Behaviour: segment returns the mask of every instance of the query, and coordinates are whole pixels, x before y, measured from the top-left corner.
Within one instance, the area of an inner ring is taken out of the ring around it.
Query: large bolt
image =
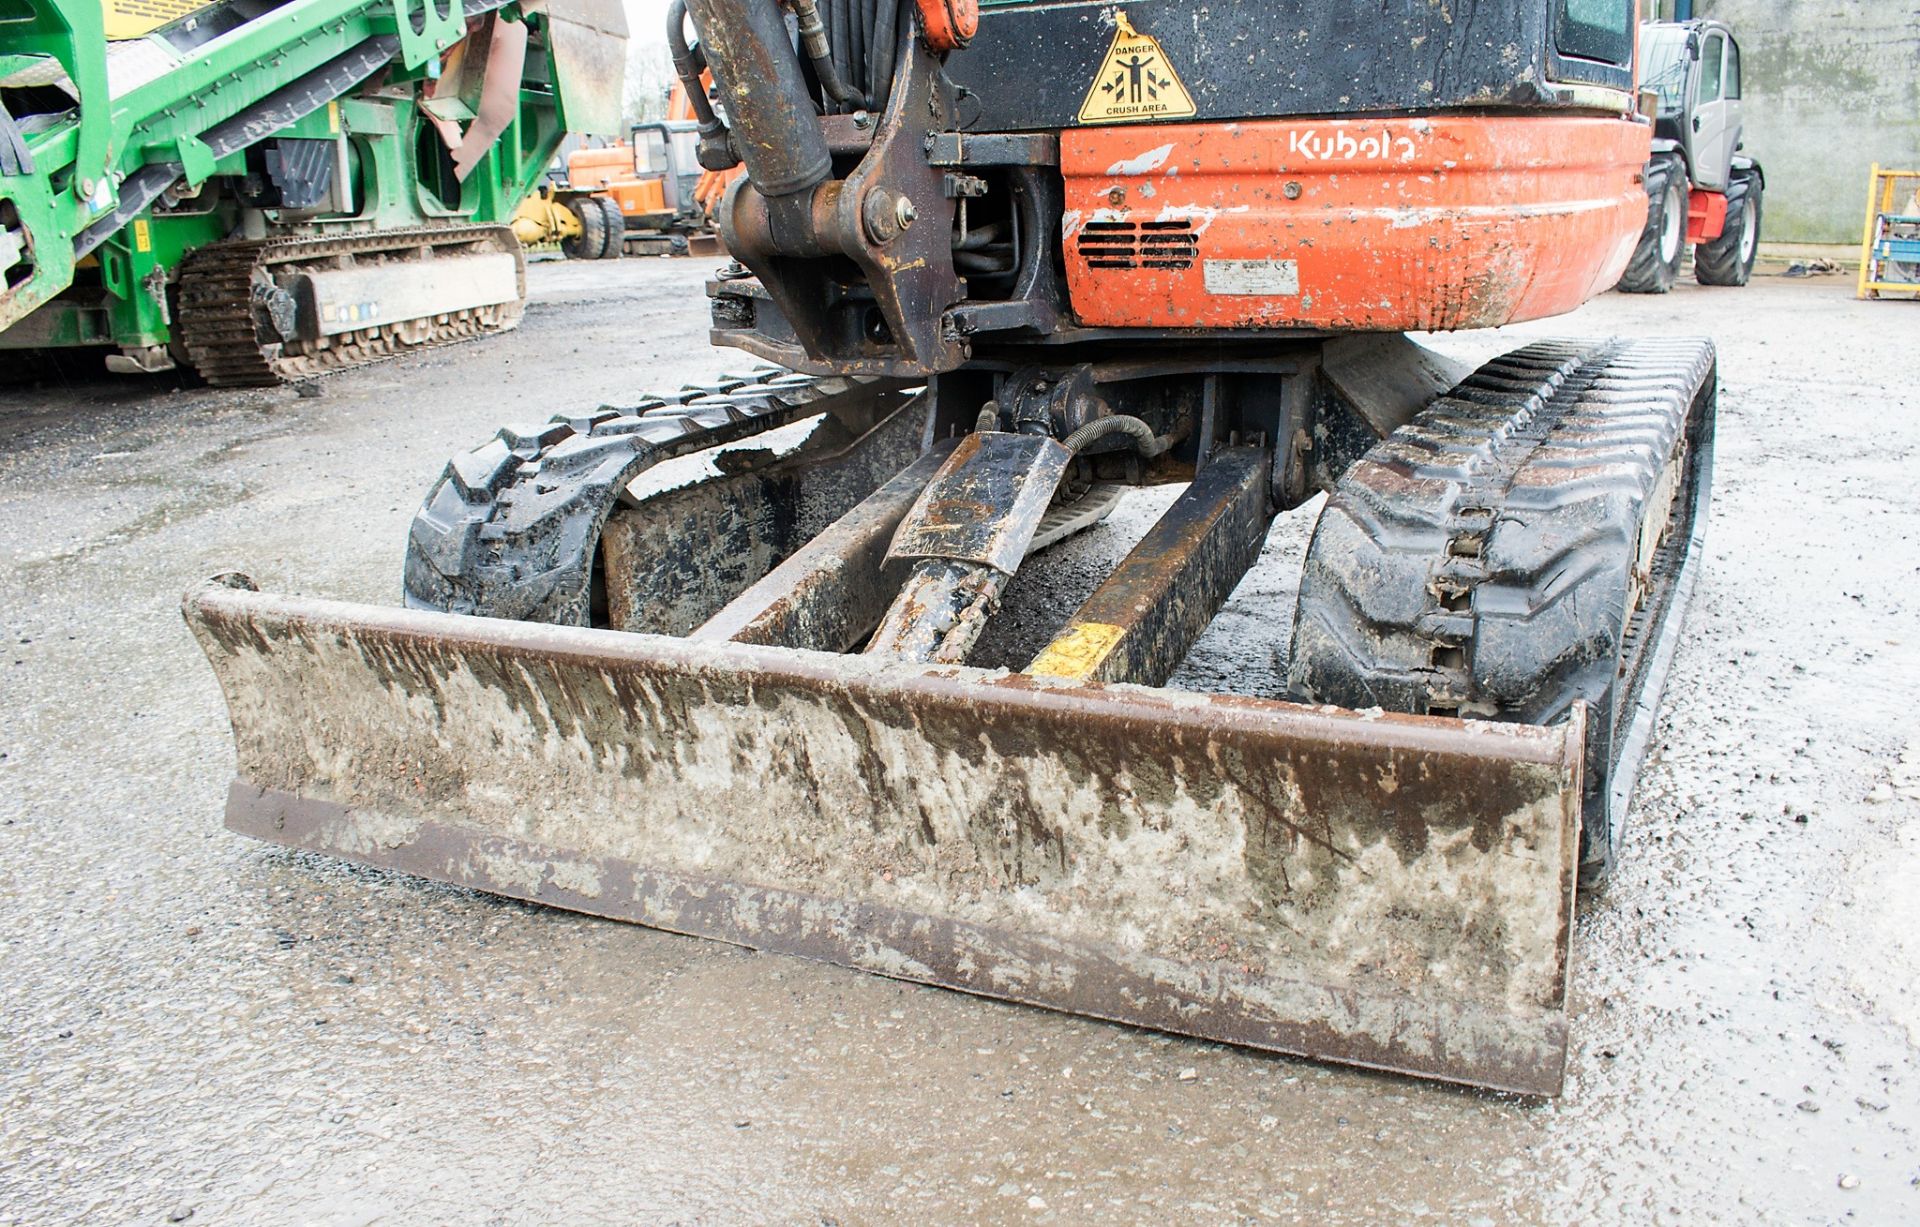
[[[876,244],[884,244],[899,236],[917,220],[917,211],[910,200],[904,197],[896,197],[882,188],[875,188],[867,193],[862,204],[863,219],[869,239]]]

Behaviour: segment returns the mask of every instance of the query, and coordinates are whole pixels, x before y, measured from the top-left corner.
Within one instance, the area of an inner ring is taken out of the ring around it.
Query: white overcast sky
[[[669,0],[623,0],[628,19],[630,43],[634,45],[664,45],[665,16]]]

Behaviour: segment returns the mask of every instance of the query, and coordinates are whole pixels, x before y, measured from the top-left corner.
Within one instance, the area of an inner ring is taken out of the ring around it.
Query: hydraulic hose
[[[837,103],[853,103],[863,107],[868,105],[866,98],[846,82],[835,63],[828,37],[820,16],[815,0],[793,0],[792,7],[798,19],[798,30],[802,47],[814,68],[816,76],[827,95]]]
[[[686,0],[672,0],[667,13],[667,37],[671,61],[697,119],[703,125],[719,124],[701,80],[701,67],[685,37],[685,25],[687,13]]]
[[[1135,451],[1145,458],[1157,457],[1171,446],[1171,441],[1159,438],[1148,423],[1136,417],[1116,414],[1100,417],[1072,432],[1062,443],[1067,449],[1077,454],[1090,445],[1116,434],[1125,434],[1133,444]]]
[[[806,193],[830,177],[831,154],[818,119],[818,109],[790,39],[782,9],[772,0],[686,0],[686,9],[694,22],[706,60],[726,107],[733,148],[745,162],[752,185],[768,200],[794,196],[804,209]]]
[[[884,111],[888,106],[895,66],[898,38],[898,21],[902,0],[879,0],[880,5],[877,20],[869,46],[868,84],[872,108]]]
[[[710,103],[702,76],[705,67],[702,56],[687,43],[685,32],[687,13],[686,0],[672,0],[667,17],[667,37],[671,61],[698,124],[700,137],[698,159],[703,169],[714,171],[727,170],[739,164],[739,159],[731,147],[729,130],[718,118]]]

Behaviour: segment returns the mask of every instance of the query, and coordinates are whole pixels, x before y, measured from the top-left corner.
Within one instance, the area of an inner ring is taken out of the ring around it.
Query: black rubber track
[[[379,362],[417,349],[448,344],[510,330],[518,325],[524,306],[524,255],[510,227],[482,225],[309,236],[288,235],[261,240],[226,240],[191,251],[182,263],[175,309],[175,336],[197,374],[213,387],[267,386],[326,375]],[[330,338],[326,347],[262,341],[251,296],[254,283],[275,271],[307,264],[325,265],[339,257],[414,258],[423,247],[455,254],[459,249],[509,251],[521,262],[519,297],[515,302],[468,309],[363,329]]]
[[[457,613],[581,626],[591,624],[592,576],[602,529],[626,486],[643,470],[663,460],[746,438],[827,411],[836,397],[875,397],[905,385],[865,378],[816,378],[767,367],[748,376],[728,376],[629,408],[555,417],[540,428],[502,430],[488,443],[453,458],[431,490],[410,529],[404,575],[406,605]]]
[[[1666,293],[1674,286],[1685,254],[1686,242],[1683,233],[1670,260],[1662,260],[1660,253],[1661,232],[1666,210],[1678,206],[1684,227],[1688,185],[1684,165],[1677,157],[1656,157],[1647,164],[1645,184],[1648,196],[1648,215],[1633,255],[1617,287],[1626,293]],[[1676,184],[1679,188],[1677,199],[1673,193]]]
[[[1727,214],[1725,228],[1718,238],[1695,246],[1694,265],[1696,278],[1702,285],[1723,286],[1743,286],[1748,283],[1755,261],[1761,223],[1763,190],[1759,176],[1750,173],[1736,175],[1730,180],[1727,192]],[[1754,230],[1753,244],[1741,258],[1745,231],[1749,224]],[[1750,220],[1746,215],[1746,204],[1751,201],[1753,211]]]
[[[1582,861],[1586,880],[1602,878],[1612,862],[1625,800],[1610,804],[1616,721],[1642,698],[1657,698],[1660,679],[1643,661],[1644,650],[1672,616],[1673,580],[1685,562],[1709,467],[1715,374],[1711,341],[1685,339],[1586,343],[1542,342],[1494,359],[1369,451],[1342,476],[1318,522],[1302,575],[1289,671],[1296,698],[1357,708],[1549,724],[1565,718],[1576,700],[1589,703]],[[1639,611],[1629,618],[1632,571],[1648,501],[1684,437],[1687,462],[1668,533]]]

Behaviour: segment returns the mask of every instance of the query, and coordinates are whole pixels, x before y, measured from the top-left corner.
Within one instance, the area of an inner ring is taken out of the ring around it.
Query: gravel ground
[[[1838,277],[1599,301],[1566,320],[1439,342],[1478,358],[1538,333],[1709,332],[1722,344],[1720,459],[1707,565],[1669,692],[1665,736],[1644,777],[1619,881],[1583,906],[1576,936],[1572,1071],[1564,1099],[1532,1103],[1193,1043],[477,896],[249,842],[219,824],[233,757],[218,691],[177,615],[178,594],[199,577],[237,567],[270,589],[394,603],[407,518],[446,456],[494,428],[742,365],[704,347],[698,261],[536,266],[535,303],[517,334],[330,379],[317,392],[206,392],[127,378],[0,392],[0,942],[0,1223],[115,1222],[1369,1222],[1883,1223],[1920,1220],[1920,717],[1920,537],[1912,476],[1920,451],[1911,308],[1854,302]],[[1272,685],[1311,509],[1280,524],[1262,561],[1176,681],[1256,693]],[[1064,550],[1055,580],[1026,586],[1015,609],[1059,599],[1125,548],[1169,495],[1156,491]]]

